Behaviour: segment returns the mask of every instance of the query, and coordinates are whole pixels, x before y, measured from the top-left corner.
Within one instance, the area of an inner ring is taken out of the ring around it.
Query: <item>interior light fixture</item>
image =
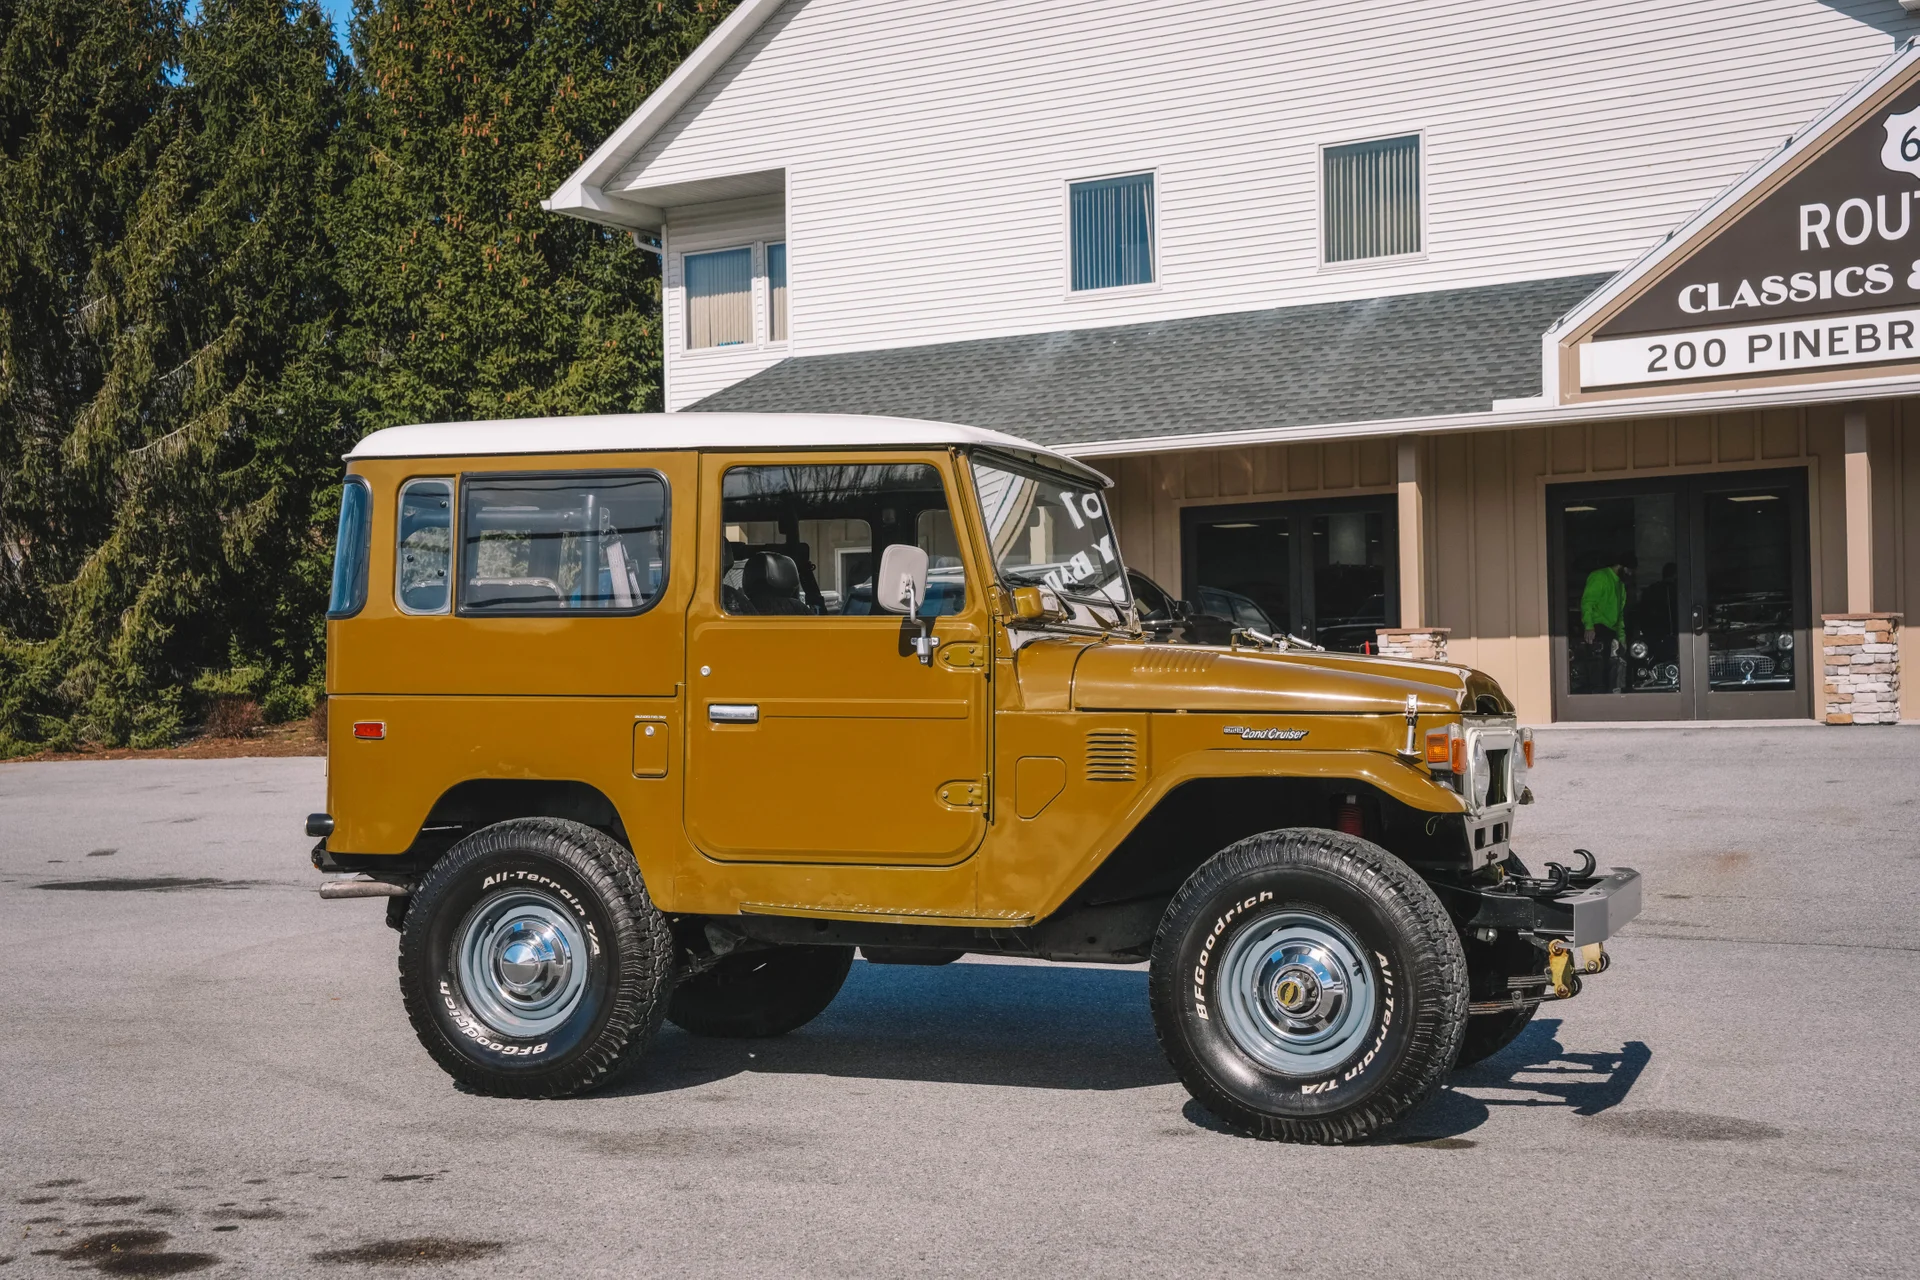
[[[1729,495],[1728,500],[1732,502],[1760,502],[1778,500],[1779,494],[1744,494],[1742,495]]]
[[[1569,513],[1578,512],[1592,512],[1598,509],[1590,505],[1573,505],[1565,508],[1564,510]]]
[[[1217,529],[1249,529],[1258,527],[1257,523],[1253,522],[1236,522],[1234,523],[1223,523],[1215,524],[1213,527]]]

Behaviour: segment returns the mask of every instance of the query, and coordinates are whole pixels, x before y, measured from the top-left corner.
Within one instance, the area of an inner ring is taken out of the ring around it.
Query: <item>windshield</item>
[[[1056,475],[1016,468],[1004,461],[977,456],[971,460],[974,480],[1000,580],[1012,586],[1039,585],[1052,589],[1069,608],[1076,623],[1106,627],[1123,624],[1130,602],[1126,576],[1103,495],[1097,488]]]

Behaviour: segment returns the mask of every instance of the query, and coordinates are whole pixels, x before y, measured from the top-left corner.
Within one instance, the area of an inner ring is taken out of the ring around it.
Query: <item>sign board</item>
[[[1883,82],[1819,133],[1798,140],[1758,183],[1698,226],[1685,242],[1649,263],[1642,276],[1571,328],[1564,340],[1561,387],[1573,396],[1671,394],[1678,390],[1878,376],[1920,365],[1920,59],[1909,54],[1883,72]]]

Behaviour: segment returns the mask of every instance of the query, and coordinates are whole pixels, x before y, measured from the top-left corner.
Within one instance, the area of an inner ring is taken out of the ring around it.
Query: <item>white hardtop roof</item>
[[[850,449],[972,445],[989,446],[1097,483],[1103,488],[1111,483],[1105,475],[1074,459],[1004,433],[962,425],[902,418],[841,414],[686,412],[670,414],[619,414],[408,425],[379,430],[364,438],[345,456],[349,459],[632,452],[710,449]]]

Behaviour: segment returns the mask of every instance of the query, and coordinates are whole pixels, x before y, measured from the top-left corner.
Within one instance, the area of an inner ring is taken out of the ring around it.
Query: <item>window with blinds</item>
[[[788,336],[787,314],[788,302],[787,271],[787,247],[785,243],[770,243],[766,247],[769,300],[769,341],[785,341]]]
[[[1070,288],[1079,291],[1151,284],[1155,278],[1154,247],[1154,181],[1152,173],[1069,183],[1070,257]]]
[[[746,247],[715,252],[685,255],[683,262],[687,318],[687,348],[696,349],[753,342],[752,250]]]
[[[1324,262],[1333,263],[1416,253],[1421,250],[1421,171],[1420,138],[1416,135],[1325,148],[1323,152],[1323,216]]]

